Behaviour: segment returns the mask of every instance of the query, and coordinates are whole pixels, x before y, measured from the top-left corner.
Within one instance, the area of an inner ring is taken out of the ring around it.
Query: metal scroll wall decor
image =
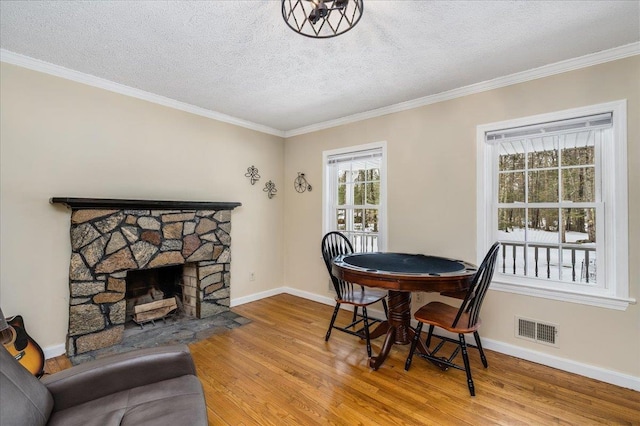
[[[273,198],[277,192],[277,190],[274,183],[270,180],[265,184],[265,188],[263,190],[265,193],[266,191],[269,199]]]
[[[245,177],[247,177],[250,179],[250,183],[253,185],[260,179],[260,175],[258,173],[258,169],[254,166],[253,165],[248,168],[247,169],[247,173],[245,173]]]
[[[294,182],[294,186],[295,190],[299,193],[302,193],[308,190],[308,191],[312,191],[312,187],[307,181],[304,173],[300,172],[298,172],[298,176],[295,178]]]
[[[251,185],[255,185],[255,183],[260,179],[259,170],[253,165],[247,168],[247,173],[245,173],[245,177],[249,178]],[[265,185],[263,191],[267,193],[268,198],[271,199],[277,192],[276,186],[270,179]]]

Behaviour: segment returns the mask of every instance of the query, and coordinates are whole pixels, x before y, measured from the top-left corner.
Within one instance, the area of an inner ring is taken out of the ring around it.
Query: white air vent
[[[519,317],[515,317],[515,323],[516,337],[552,346],[558,346],[557,339],[558,327],[557,325],[544,323],[534,320]]]

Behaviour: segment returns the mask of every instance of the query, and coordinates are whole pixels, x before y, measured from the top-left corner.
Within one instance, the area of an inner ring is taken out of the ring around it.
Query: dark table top
[[[341,279],[365,285],[403,291],[461,291],[467,288],[471,279],[477,271],[477,266],[464,261],[435,256],[416,254],[381,252],[372,253],[358,253],[338,256],[334,261],[333,273]]]
[[[475,273],[477,268],[473,265],[463,261],[441,257],[418,254],[394,253],[374,252],[376,253],[361,253],[342,256],[339,260],[352,267],[364,269],[370,272],[412,274],[426,274],[434,276],[453,274],[458,275],[467,271]]]

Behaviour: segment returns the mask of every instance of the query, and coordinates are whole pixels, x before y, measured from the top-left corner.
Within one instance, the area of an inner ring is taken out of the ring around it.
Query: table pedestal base
[[[370,367],[376,370],[384,363],[390,351],[391,347],[395,344],[405,345],[410,344],[416,334],[410,324],[411,316],[411,292],[389,290],[388,295],[388,300],[389,316],[388,320],[383,322],[370,334],[370,338],[373,339],[386,334],[385,340],[379,355],[370,359],[369,363]],[[423,343],[420,339],[416,349],[422,353],[430,353]]]

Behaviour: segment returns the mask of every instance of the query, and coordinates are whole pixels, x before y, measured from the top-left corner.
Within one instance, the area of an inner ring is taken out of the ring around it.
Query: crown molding
[[[624,58],[640,54],[640,41],[630,44],[572,59],[567,60],[498,78],[470,85],[444,92],[364,112],[291,130],[284,131],[251,122],[165,97],[100,78],[9,51],[0,48],[0,61],[34,70],[154,103],[264,133],[286,138],[309,133],[424,106],[461,97],[529,81]]]
[[[102,78],[76,71],[60,66],[9,51],[4,49],[0,49],[0,61],[70,80],[117,93],[197,115],[256,131],[284,138],[284,132],[276,129],[203,108],[162,96],[107,80]]]
[[[432,95],[344,117],[283,132],[285,138],[314,132],[385,115],[403,111],[482,92],[567,72],[640,54],[640,41],[623,46],[551,64],[525,71],[474,84]]]

